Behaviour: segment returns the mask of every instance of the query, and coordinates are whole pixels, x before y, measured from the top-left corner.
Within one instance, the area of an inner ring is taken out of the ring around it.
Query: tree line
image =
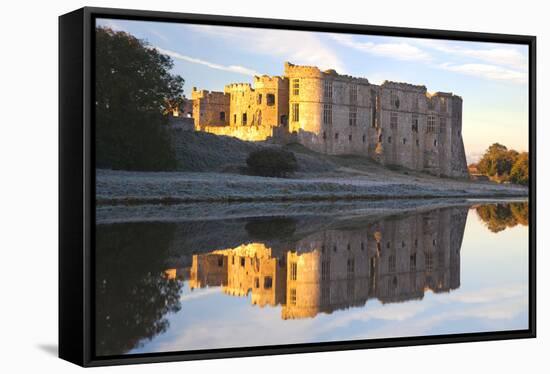
[[[507,182],[525,185],[529,183],[529,152],[518,152],[503,145],[498,143],[493,143],[486,151],[478,163],[474,165],[480,173],[489,177],[493,180],[500,182]]]

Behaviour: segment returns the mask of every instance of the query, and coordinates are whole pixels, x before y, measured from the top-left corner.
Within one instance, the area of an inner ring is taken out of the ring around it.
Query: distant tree
[[[502,181],[508,180],[511,170],[519,155],[517,151],[513,150],[508,150],[507,147],[498,143],[495,143],[489,147],[477,165],[477,168],[480,173],[496,178]]]
[[[167,117],[162,115],[169,109],[168,105],[177,101],[181,97],[184,80],[179,76],[170,73],[173,63],[170,57],[160,53],[145,42],[127,33],[115,31],[108,28],[97,27],[96,32],[95,110],[96,118],[96,163],[98,167],[132,170],[167,170],[175,168],[176,164],[173,148],[166,130]]]
[[[529,155],[526,151],[517,156],[517,158],[511,169],[510,176],[510,181],[514,183],[525,185],[529,183]]]
[[[261,149],[250,153],[246,161],[249,168],[252,174],[261,176],[278,177],[284,177],[296,171],[298,165],[294,153],[288,151],[277,149]]]

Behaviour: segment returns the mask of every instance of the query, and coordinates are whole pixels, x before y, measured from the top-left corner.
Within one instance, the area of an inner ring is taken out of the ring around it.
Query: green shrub
[[[253,175],[272,177],[284,177],[296,171],[298,166],[294,153],[278,149],[262,149],[250,153],[246,161],[247,164],[250,171]]]

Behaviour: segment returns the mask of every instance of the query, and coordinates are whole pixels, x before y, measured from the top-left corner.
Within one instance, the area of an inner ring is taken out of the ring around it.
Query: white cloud
[[[345,72],[344,65],[336,52],[326,45],[317,33],[286,30],[278,30],[247,28],[196,25],[189,26],[194,32],[198,32],[208,36],[213,36],[226,40],[229,44],[234,46],[236,51],[241,50],[276,57],[297,64],[318,66],[322,69],[334,69],[340,72]]]
[[[363,52],[382,57],[386,57],[406,61],[422,61],[427,62],[432,59],[430,55],[421,49],[405,42],[391,43],[360,42],[354,39],[351,35],[339,34],[332,34],[331,38],[343,45]]]
[[[470,304],[487,303],[499,300],[502,300],[522,296],[526,291],[522,285],[514,285],[506,287],[501,287],[487,288],[465,292],[461,292],[450,294],[446,299],[447,302],[460,302]]]
[[[338,311],[338,313],[331,319],[318,328],[318,332],[325,332],[334,330],[346,326],[355,321],[360,321],[365,322],[373,320],[379,320],[395,322],[408,320],[413,318],[426,310],[426,306],[420,302],[413,301],[408,303],[398,304],[393,304],[389,307],[378,305],[372,309],[365,307],[357,308],[353,310]]]
[[[223,65],[193,57],[181,54],[177,52],[157,47],[151,47],[157,49],[161,53],[165,54],[173,58],[192,63],[203,65],[214,69],[236,73],[250,76],[261,75],[261,74],[252,69],[245,67],[237,65]]]
[[[442,69],[463,74],[490,80],[501,81],[507,81],[519,84],[524,84],[528,82],[528,73],[510,69],[503,67],[494,65],[474,63],[457,64],[449,63],[445,63],[437,65]]]
[[[494,65],[500,65],[507,66],[511,68],[523,71],[528,71],[528,59],[527,55],[520,52],[517,48],[513,47],[496,46],[492,45],[486,48],[469,48],[451,44],[447,42],[436,40],[416,40],[415,43],[448,54],[458,56],[473,58]]]

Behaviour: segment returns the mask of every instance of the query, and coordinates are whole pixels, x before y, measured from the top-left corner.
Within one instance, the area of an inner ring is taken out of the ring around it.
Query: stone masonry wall
[[[227,85],[223,92],[193,91],[195,126],[196,131],[205,131],[220,135],[234,136],[244,140],[257,141],[273,138],[281,142],[296,141],[315,151],[328,154],[350,154],[367,155],[376,161],[389,166],[395,165],[440,176],[459,177],[464,178],[468,176],[465,153],[462,137],[462,98],[451,93],[438,92],[429,94],[425,86],[385,81],[382,85],[371,84],[367,79],[341,75],[332,70],[323,71],[313,66],[299,66],[286,62],[284,68],[284,77],[254,76],[254,87],[246,82]]]

